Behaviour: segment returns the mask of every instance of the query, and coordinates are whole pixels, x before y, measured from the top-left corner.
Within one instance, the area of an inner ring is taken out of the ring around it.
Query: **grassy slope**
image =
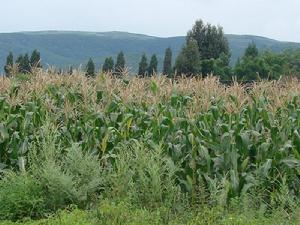
[[[116,56],[120,50],[124,50],[129,67],[136,71],[140,56],[144,52],[149,55],[155,53],[158,55],[159,63],[159,69],[161,69],[165,49],[170,46],[173,49],[174,55],[177,55],[185,40],[185,37],[178,37],[162,38],[123,32],[106,32],[102,33],[88,32],[77,32],[44,31],[40,32],[28,32],[0,34],[0,72],[2,70],[5,59],[9,51],[13,51],[15,55],[26,52],[29,52],[36,48],[40,50],[42,55],[44,65],[48,64],[55,65],[59,67],[65,67],[71,65],[79,65],[86,62],[89,57],[92,57],[96,62],[98,66],[103,62],[105,57],[110,56]],[[232,61],[235,61],[243,53],[249,42],[254,41],[260,49],[270,49],[276,51],[281,51],[287,48],[300,48],[300,43],[295,43],[281,42],[266,38],[246,35],[227,35],[230,45],[232,53]]]

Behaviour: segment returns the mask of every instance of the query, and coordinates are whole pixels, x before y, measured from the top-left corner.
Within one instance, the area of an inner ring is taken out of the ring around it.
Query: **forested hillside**
[[[167,47],[171,47],[175,57],[185,42],[185,37],[178,37],[162,38],[123,32],[105,32],[101,33],[89,32],[72,32],[50,31],[34,32],[4,33],[0,34],[0,71],[3,72],[3,68],[7,54],[10,50],[16,55],[32,51],[32,49],[38,49],[41,53],[44,65],[54,65],[59,68],[66,68],[72,65],[76,67],[81,64],[84,65],[91,56],[99,69],[106,57],[111,56],[115,57],[122,50],[124,52],[128,66],[136,73],[139,61],[142,53],[146,53],[149,57],[155,53],[158,59],[158,70],[161,71],[164,52]],[[300,43],[281,42],[262,37],[247,35],[225,35],[228,39],[231,52],[231,62],[235,62],[238,57],[242,56],[249,43],[254,42],[257,46],[259,50],[264,50],[268,49],[279,52],[285,49],[294,48],[300,48]]]

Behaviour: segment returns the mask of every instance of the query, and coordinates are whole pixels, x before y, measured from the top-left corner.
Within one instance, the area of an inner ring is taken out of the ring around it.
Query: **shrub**
[[[43,213],[45,208],[42,187],[37,181],[37,180],[28,173],[19,173],[9,172],[4,174],[4,175],[0,181],[0,219],[3,220],[3,219],[16,220],[26,217],[34,218],[38,217]]]
[[[45,193],[46,203],[49,209],[55,210],[64,208],[71,204],[75,204],[80,208],[85,208],[90,204],[98,199],[98,195],[103,188],[102,169],[97,157],[87,153],[83,153],[82,149],[78,145],[74,145],[66,150],[66,156],[57,155],[53,157],[47,157],[45,161],[41,165],[38,171],[35,169],[35,176],[37,176]]]
[[[164,207],[172,209],[179,209],[182,205],[184,197],[175,181],[175,175],[178,170],[170,158],[163,154],[162,148],[156,145],[155,149],[149,149],[143,144],[133,140],[129,145],[122,145],[118,150],[118,155],[115,164],[115,169],[112,173],[110,181],[111,183],[111,198],[128,199],[135,205],[152,209],[160,207]]]

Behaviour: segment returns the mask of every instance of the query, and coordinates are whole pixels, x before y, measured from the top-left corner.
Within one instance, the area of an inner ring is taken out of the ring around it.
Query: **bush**
[[[38,178],[45,193],[46,204],[51,211],[64,208],[71,204],[75,204],[80,208],[85,208],[98,199],[98,195],[103,188],[102,169],[97,157],[88,153],[83,153],[82,149],[77,145],[74,145],[66,150],[65,156],[57,154],[48,154],[44,162],[41,162],[40,166],[34,172],[35,176]]]
[[[36,218],[43,214],[45,206],[44,201],[42,186],[38,183],[36,179],[27,173],[18,173],[10,172],[6,173],[0,181],[0,219],[3,220],[3,219],[16,220],[26,217]]]
[[[170,158],[164,155],[162,149],[158,146],[153,149],[146,148],[144,144],[133,141],[128,145],[122,145],[118,151],[118,156],[115,163],[115,170],[112,172],[110,181],[111,189],[111,197],[116,199],[128,199],[133,204],[143,208],[153,209],[161,207],[165,207],[172,210],[179,210],[183,205],[184,201],[184,197],[175,181],[175,175],[178,170]]]

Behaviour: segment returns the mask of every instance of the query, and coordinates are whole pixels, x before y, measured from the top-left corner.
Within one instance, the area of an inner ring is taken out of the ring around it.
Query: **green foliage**
[[[183,74],[188,76],[200,74],[201,70],[200,56],[196,40],[190,38],[187,44],[182,50],[178,56],[176,60],[175,67],[176,72],[179,76]]]
[[[29,73],[31,72],[31,68],[30,64],[29,55],[26,53],[23,58],[21,65],[20,72],[23,73]]]
[[[47,137],[43,141],[31,144],[31,151],[30,153],[28,171],[20,173],[5,172],[0,181],[0,219],[6,219],[15,220],[27,217],[36,218],[43,216],[47,213],[55,212],[56,210],[65,208],[74,203],[78,207],[85,209],[93,203],[97,202],[99,194],[104,186],[103,177],[103,170],[97,158],[93,155],[89,153],[85,153],[76,145],[64,150],[65,156],[61,156],[62,150],[56,143],[57,137],[46,130]]]
[[[229,49],[228,42],[224,35],[223,29],[220,27],[213,26],[209,24],[205,25],[202,20],[198,20],[194,26],[191,31],[188,32],[187,37],[187,46],[183,48],[181,52],[178,56],[176,61],[175,68],[179,74],[194,75],[201,75],[206,76],[210,74],[219,75],[223,79],[230,77],[229,58]],[[198,52],[194,51],[196,47]],[[194,41],[196,44],[191,45]]]
[[[0,220],[16,220],[21,219],[25,217],[32,217],[32,218],[41,216],[44,212],[45,205],[44,204],[44,197],[42,194],[42,187],[34,177],[27,173],[23,173],[5,172],[0,181]]]
[[[23,62],[23,57],[25,57],[21,54],[17,57],[16,62],[18,64],[19,70],[20,68],[21,67]]]
[[[92,211],[84,211],[72,208],[64,210],[46,219],[34,221],[32,220],[23,221],[22,225],[67,225],[71,224],[78,225],[92,225],[96,224],[103,225],[114,224],[121,225],[158,225],[162,224],[171,225],[180,225],[184,224],[193,225],[213,225],[217,224],[224,225],[270,225],[274,224],[283,225],[299,225],[299,219],[297,215],[288,215],[283,212],[275,211],[271,214],[263,215],[257,212],[253,213],[253,210],[247,211],[238,210],[227,212],[218,208],[200,208],[195,212],[191,212],[188,208],[184,213],[176,214],[168,214],[161,208],[150,210],[135,207],[124,201],[118,203],[106,200],[101,203],[99,207]],[[10,221],[2,221],[0,225],[16,225],[21,223],[14,223]]]
[[[96,156],[88,152],[84,153],[78,145],[73,145],[69,148],[62,150],[58,144],[57,132],[49,131],[47,127],[42,129],[46,136],[39,142],[34,143],[31,146],[31,152],[29,157],[31,173],[39,180],[40,184],[43,189],[43,193],[45,197],[45,204],[48,210],[53,211],[66,207],[71,204],[74,204],[81,208],[85,208],[97,200],[97,197],[104,185],[103,178],[103,170]],[[65,155],[62,155],[62,151],[64,151]]]
[[[158,224],[196,224],[201,222],[205,214],[201,214],[202,210],[207,213],[206,224],[230,224],[232,218],[242,224],[246,221],[247,215],[240,216],[238,209],[248,210],[244,199],[251,199],[250,208],[265,215],[273,210],[281,212],[288,216],[297,208],[299,201],[299,165],[300,127],[299,98],[296,91],[283,94],[272,99],[274,87],[286,86],[293,88],[289,83],[280,83],[272,88],[273,83],[263,83],[254,90],[243,89],[245,103],[235,95],[225,96],[226,87],[218,83],[210,87],[207,79],[193,82],[204,82],[198,86],[186,87],[185,91],[179,90],[189,79],[179,80],[172,86],[167,86],[170,91],[169,95],[160,95],[164,89],[155,78],[126,80],[112,79],[119,84],[113,87],[126,87],[126,98],[122,89],[113,89],[105,83],[107,79],[104,75],[96,79],[87,79],[82,76],[77,84],[73,79],[57,77],[59,82],[52,78],[45,83],[35,91],[23,95],[24,87],[32,86],[36,87],[38,76],[25,81],[10,78],[10,86],[1,92],[0,105],[0,171],[6,170],[23,171],[1,176],[0,202],[8,202],[3,207],[4,219],[30,217],[34,218],[74,205],[81,209],[93,209],[96,203],[106,198],[113,205],[105,206],[116,210],[110,211],[100,210],[99,217],[106,221],[119,221],[120,224],[141,223],[140,218],[156,219]],[[144,87],[145,96],[149,96],[149,101],[127,100],[128,90],[133,91],[133,84]],[[209,98],[206,109],[197,101],[206,97],[212,91],[214,98]],[[253,215],[253,224],[269,220],[263,217],[259,220]],[[278,60],[265,53],[264,57],[272,62]],[[124,213],[117,210],[119,205],[128,209]],[[276,100],[280,101],[279,107],[272,108]],[[176,216],[187,219],[178,222]],[[162,83],[166,83],[161,77],[157,79]],[[231,210],[236,200],[237,208]],[[58,222],[58,218],[53,218],[52,223]],[[20,204],[19,208],[15,207],[14,202]],[[214,97],[214,91],[221,94]],[[215,60],[215,64],[224,62]],[[72,217],[72,213],[63,218]],[[30,199],[26,205],[25,200]]]
[[[114,67],[114,61],[112,57],[107,57],[109,58],[106,58],[102,67],[102,72],[106,73],[111,72],[113,71]]]
[[[115,72],[117,75],[121,75],[125,68],[125,57],[123,52],[122,51],[118,54],[117,59],[115,66]]]
[[[214,67],[213,74],[214,74],[220,77],[221,81],[223,80],[227,80],[227,81],[232,79],[232,69],[229,65],[229,61],[230,59],[228,55],[222,54],[221,54],[219,58],[214,60]],[[203,71],[202,72],[202,74],[205,74]]]
[[[92,59],[90,58],[86,66],[85,72],[86,70],[86,76],[90,77],[94,77],[95,75],[95,65]]]
[[[172,73],[172,51],[170,47],[166,49],[165,54],[163,65],[163,75],[168,75],[166,76],[170,77]]]
[[[10,52],[6,59],[6,65],[5,63],[4,69],[6,76],[10,77],[9,76],[11,75],[11,71],[14,64],[13,55],[13,54],[14,53]]]
[[[18,65],[18,71],[19,73],[23,73],[25,74],[30,73],[31,70],[29,58],[29,57],[27,53],[24,55],[20,54],[16,60],[16,64]]]
[[[293,50],[285,51],[284,53],[280,54],[282,58],[283,58],[285,63],[283,67],[284,69],[284,74],[288,75],[297,76],[299,77],[300,71],[300,51],[299,49],[297,50]]]
[[[289,68],[288,63],[284,56],[280,54],[275,54],[271,52],[266,52],[259,54],[255,44],[253,43],[248,46],[242,59],[238,61],[235,67],[235,75],[237,75],[238,79],[247,81],[251,81],[259,79],[277,79],[281,76],[290,74],[289,73],[286,68]]]
[[[97,224],[98,221],[94,217],[93,219],[93,214],[87,211],[83,211],[75,208],[74,207],[70,207],[70,208],[60,211],[58,213],[51,215],[49,215],[47,219],[35,220],[24,219],[19,222],[3,221],[2,223],[0,220],[0,225],[21,225],[19,224],[26,225],[71,225],[69,224],[76,225],[93,225]]]
[[[23,82],[30,81],[32,77],[30,76],[27,75],[29,74],[17,73],[19,74],[15,74],[14,78],[16,82]],[[16,85],[16,90],[18,90],[18,89]]]
[[[40,52],[35,49],[32,53],[30,59],[30,63],[31,67],[41,68],[42,66],[41,61]]]
[[[246,57],[248,58],[243,58],[241,61],[236,64],[235,69],[235,73],[237,76],[239,80],[246,81],[252,81],[262,79],[268,79],[269,77],[269,72],[266,65],[264,60],[260,58],[256,57],[257,58]]]
[[[253,58],[258,56],[259,53],[257,48],[254,42],[250,43],[252,44],[249,44],[245,51],[244,57],[253,57]]]
[[[148,71],[147,72],[148,68],[147,58],[145,54],[143,54],[141,58],[141,60],[139,64],[139,66],[138,75],[143,77],[146,76]]]
[[[17,70],[19,71],[15,71],[13,72],[27,74],[33,72],[31,71],[32,67],[40,68],[42,67],[41,64],[40,53],[36,50],[34,50],[31,55],[30,59],[29,60],[29,56],[27,53],[24,55],[20,54],[16,60],[16,62],[15,62],[18,67]],[[6,64],[4,67],[4,69],[7,77],[11,75],[10,73],[14,70],[14,65],[13,54],[11,51],[7,57]]]
[[[148,69],[148,75],[151,76],[155,74],[157,74],[157,68],[158,62],[157,58],[155,54],[153,54],[150,61]]]
[[[158,72],[164,71],[162,67],[166,48],[171,47],[173,54],[173,59],[175,59],[186,41],[186,37],[173,37],[167,38],[151,37],[144,35],[140,35],[121,32],[106,32],[102,33],[96,32],[67,32],[51,31],[47,32],[44,31],[40,32],[35,32],[0,34],[1,51],[0,52],[0,73],[2,72],[8,52],[12,51],[16,57],[23,52],[30,52],[35,48],[41,50],[43,64],[46,68],[46,65],[53,65],[57,68],[69,69],[70,64],[77,68],[81,65],[90,57],[100,64],[104,63],[106,56],[113,56],[122,49],[126,55],[126,63],[133,73],[138,73],[138,63],[140,59],[140,53],[144,52],[148,55],[156,53],[158,58]],[[237,35],[227,34],[224,36],[228,39],[231,55],[231,65],[235,64],[238,57],[242,57],[249,42],[254,41],[259,49],[260,52],[268,49],[278,53],[282,52],[287,49],[295,49],[300,48],[300,43],[283,42],[271,40],[267,38],[248,35]],[[24,46],[24,35],[27,39],[28,40]]]
[[[202,20],[198,20],[193,27],[192,30],[189,31],[187,35],[187,42],[191,39],[192,39],[196,40],[201,59],[215,59],[219,58],[222,53],[226,55],[229,55],[229,47],[228,42],[225,36],[224,35],[223,28],[219,26],[219,27],[214,26],[210,24],[204,24]]]
[[[118,149],[118,156],[115,163],[116,171],[111,175],[108,176],[111,177],[111,185],[112,190],[110,192],[114,195],[110,198],[123,199],[128,199],[132,204],[142,208],[155,209],[161,207],[166,207],[171,210],[182,206],[183,196],[178,185],[175,183],[176,173],[179,172],[178,168],[169,157],[164,154],[162,148],[159,146],[155,146],[155,149],[149,149],[143,144],[137,141],[133,141],[129,144],[130,148],[123,145]]]

